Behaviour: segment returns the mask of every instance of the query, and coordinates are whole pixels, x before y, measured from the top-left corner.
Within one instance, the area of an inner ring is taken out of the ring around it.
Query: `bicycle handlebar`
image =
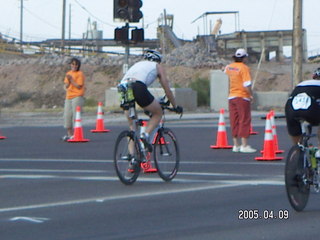
[[[183,108],[179,106],[175,107],[177,108],[172,107],[168,107],[170,106],[170,102],[169,100],[165,101],[166,96],[163,97],[158,100],[158,101],[162,109],[165,110],[165,109],[175,113],[180,114],[180,118],[182,118],[183,112]],[[151,117],[151,115],[149,111],[144,111],[144,112],[147,116]]]
[[[175,112],[179,114],[180,114],[180,118],[182,117],[183,113],[183,108],[180,106],[175,107],[177,108],[169,107],[170,106],[170,102],[169,100],[165,101],[166,96],[165,96],[161,98],[160,97],[159,104],[161,105],[162,109],[165,109],[170,111]]]

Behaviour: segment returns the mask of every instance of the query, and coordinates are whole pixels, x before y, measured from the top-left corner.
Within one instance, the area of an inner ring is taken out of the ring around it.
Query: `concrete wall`
[[[196,110],[197,106],[197,95],[196,91],[195,91],[190,88],[171,88],[171,92],[172,90],[174,97],[175,95],[177,105],[183,106],[184,110],[187,111],[192,111]],[[105,105],[106,107],[119,108],[120,102],[119,95],[116,88],[111,88],[106,90],[105,95]],[[164,90],[161,88],[149,88],[149,90],[156,98],[160,98],[164,96]]]
[[[252,109],[257,110],[263,110],[278,109],[284,109],[285,104],[289,96],[289,92],[274,91],[272,92],[254,92],[254,100],[253,104]]]
[[[228,110],[228,91],[229,87],[228,79],[227,75],[220,70],[211,70],[210,91],[210,109],[214,111],[218,111],[222,108]],[[284,106],[289,96],[288,92],[273,91],[271,92],[254,92],[254,101],[252,106],[252,110],[261,110],[280,109],[284,109]]]
[[[211,71],[210,90],[210,109],[215,111],[219,111],[222,107],[226,110],[228,110],[228,100],[229,83],[227,75],[222,71],[220,70],[213,70]]]

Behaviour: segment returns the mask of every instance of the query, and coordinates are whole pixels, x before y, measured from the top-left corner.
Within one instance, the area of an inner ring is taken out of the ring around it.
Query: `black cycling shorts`
[[[133,83],[132,84],[132,88],[134,97],[136,102],[139,106],[143,108],[149,105],[153,102],[155,98],[154,97],[149,91],[147,87],[143,82],[137,81]]]
[[[308,122],[312,125],[314,126],[318,126],[320,122],[320,108],[319,101],[318,101],[312,97],[311,98],[311,105],[306,109],[299,109],[297,110],[293,109],[292,103],[293,97],[296,95],[294,95],[290,97],[286,103],[285,108],[285,113],[288,133],[292,136],[299,136],[302,134],[301,123],[300,121],[303,120]],[[301,90],[303,89],[300,86]]]

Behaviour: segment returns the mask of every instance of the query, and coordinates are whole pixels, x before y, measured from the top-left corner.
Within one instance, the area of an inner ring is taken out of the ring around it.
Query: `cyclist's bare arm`
[[[160,83],[163,88],[165,92],[165,94],[172,105],[174,107],[176,107],[176,102],[172,92],[170,88],[169,82],[167,78],[165,70],[161,64],[157,64],[157,70]]]

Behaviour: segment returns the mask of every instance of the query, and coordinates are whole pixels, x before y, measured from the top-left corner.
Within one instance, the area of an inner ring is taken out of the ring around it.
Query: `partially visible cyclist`
[[[301,82],[295,87],[286,103],[285,108],[285,113],[287,125],[287,129],[290,136],[294,144],[298,144],[301,140],[302,132],[300,120],[302,119],[308,122],[314,126],[319,126],[320,122],[320,67],[313,72],[312,80],[306,80]],[[318,127],[317,138],[318,136],[318,147],[320,150],[320,127]],[[320,151],[318,150],[316,154],[317,157],[320,157]]]
[[[146,50],[144,54],[144,59],[136,63],[130,67],[122,79],[120,85],[128,86],[132,88],[134,100],[139,106],[150,113],[151,117],[149,121],[145,131],[140,137],[149,151],[153,151],[150,142],[150,134],[159,124],[161,120],[163,112],[161,107],[159,103],[151,93],[149,92],[148,87],[158,78],[161,85],[164,90],[165,94],[173,107],[177,113],[182,113],[183,109],[181,106],[177,106],[175,98],[170,88],[168,79],[164,68],[161,64],[162,57],[160,53],[156,51],[152,50]],[[124,107],[125,113],[127,117],[131,131],[133,128],[133,120],[129,117],[128,108]]]

